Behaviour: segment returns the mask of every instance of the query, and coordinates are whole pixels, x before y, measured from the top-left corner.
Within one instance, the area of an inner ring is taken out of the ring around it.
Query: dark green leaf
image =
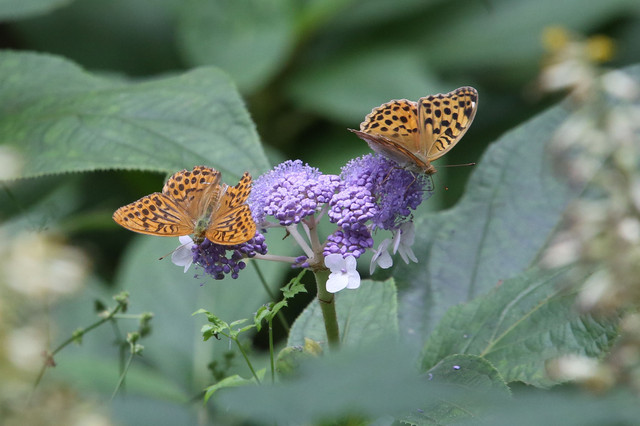
[[[435,215],[418,215],[416,222],[416,242],[413,249],[420,261],[418,265],[399,265],[394,276],[403,290],[400,300],[402,329],[413,330],[423,339],[448,309],[458,303],[465,302],[485,293],[500,281],[520,273],[532,264],[561,218],[569,201],[580,192],[581,188],[571,188],[558,178],[549,161],[546,146],[553,134],[566,117],[568,112],[559,107],[555,107],[503,136],[486,151],[472,175],[464,196],[454,209]]]
[[[616,318],[598,318],[577,312],[574,305],[575,294],[562,287],[568,280],[568,271],[546,271],[532,270],[522,276],[505,281],[488,294],[465,304],[454,307],[447,312],[426,343],[423,350],[422,367],[426,371],[451,354],[468,354],[482,356],[492,363],[507,382],[520,381],[537,386],[549,386],[556,383],[546,376],[545,363],[550,360],[568,354],[576,354],[599,359],[610,347],[618,334]]]

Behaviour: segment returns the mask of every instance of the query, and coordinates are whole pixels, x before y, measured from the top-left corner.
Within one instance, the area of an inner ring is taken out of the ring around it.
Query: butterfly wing
[[[476,114],[478,103],[478,94],[475,88],[469,87],[462,87],[448,93],[428,96],[420,99],[418,107],[418,121],[420,125],[421,147],[420,154],[430,161],[440,158],[457,144],[469,128]]]
[[[415,164],[418,168],[417,172],[427,172],[431,166],[422,159],[418,157],[402,145],[395,141],[383,136],[378,135],[374,135],[360,131],[349,129],[350,131],[354,133],[360,138],[367,142],[371,149],[376,152],[394,161],[402,166],[411,166]]]
[[[221,173],[215,169],[203,166],[195,166],[192,171],[184,170],[176,173],[169,178],[163,188],[162,193],[173,200],[185,210],[194,222],[199,219],[212,203],[217,203],[218,199],[221,195],[223,187],[220,183],[221,177]]]
[[[373,109],[371,113],[366,116],[364,121],[360,125],[360,131],[350,130],[368,143],[372,150],[403,165],[409,165],[414,164],[423,170],[429,167],[425,159],[419,157],[420,149],[420,137],[418,125],[418,103],[404,100],[393,100]]]
[[[252,179],[249,173],[246,171],[238,185],[231,187],[226,187],[226,189],[220,198],[218,208],[213,210],[209,227],[206,232],[206,237],[211,241],[217,244],[226,245],[232,245],[244,243],[254,237],[256,232],[256,225],[252,217],[250,209],[246,202],[251,191]]]
[[[113,217],[116,223],[132,231],[145,234],[164,236],[178,236],[187,235],[193,232],[193,223],[184,208],[169,197],[161,193],[153,193],[142,198],[135,202],[120,208],[114,212]]]
[[[197,166],[192,171],[182,170],[172,175],[165,184],[161,193],[154,193],[144,197],[135,202],[120,208],[114,213],[113,218],[120,225],[132,231],[145,234],[165,236],[181,236],[193,233],[196,221],[208,200],[216,197],[220,190],[220,172],[204,166]]]

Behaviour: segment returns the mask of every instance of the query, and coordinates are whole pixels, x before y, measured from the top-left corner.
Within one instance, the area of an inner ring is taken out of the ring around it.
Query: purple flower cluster
[[[229,273],[233,279],[236,279],[240,270],[244,269],[246,265],[242,259],[246,257],[253,257],[257,253],[262,254],[266,254],[267,248],[265,241],[265,237],[257,232],[255,237],[247,242],[241,244],[230,246],[215,244],[206,239],[199,245],[195,244],[191,249],[193,253],[193,262],[202,267],[205,273],[218,280],[222,279]]]
[[[377,155],[370,154],[350,161],[342,170],[342,176],[345,186],[360,187],[367,191],[375,201],[375,207],[371,221],[376,227],[388,230],[396,230],[422,202],[431,196],[431,188],[427,186],[431,181],[429,176],[422,174],[415,174],[410,171],[400,167],[393,161]]]
[[[294,161],[288,160],[278,166],[268,173],[260,177],[255,181],[249,201],[254,218],[258,224],[263,222],[265,215],[274,216],[282,227],[298,223],[304,218],[315,214],[321,205],[329,201],[340,183],[339,177],[334,175],[323,175],[317,169],[304,164],[299,160]]]
[[[370,233],[375,227],[389,230],[395,230],[408,219],[411,213],[430,193],[426,188],[428,177],[422,174],[416,175],[406,169],[400,168],[392,161],[377,155],[370,154],[350,161],[342,170],[342,184],[335,196],[330,200],[329,220],[340,227],[334,234],[330,235],[324,249],[324,256],[337,252],[344,256],[351,255],[357,258],[374,244]],[[370,221],[374,226],[367,225]]]

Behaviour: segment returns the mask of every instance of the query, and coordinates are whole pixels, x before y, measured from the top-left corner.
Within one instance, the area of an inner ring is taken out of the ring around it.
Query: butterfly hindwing
[[[229,245],[239,244],[255,237],[256,225],[252,217],[250,208],[246,203],[248,197],[251,191],[252,179],[249,173],[245,173],[239,183],[233,187],[227,187],[220,200],[219,207],[212,217],[210,226],[207,230],[206,235],[208,239],[218,244]]]
[[[454,147],[464,135],[470,126],[475,116],[477,109],[478,94],[475,88],[469,87],[462,87],[448,93],[428,96],[420,99],[418,109],[418,118],[421,128],[422,143],[421,154],[431,161],[438,159]]]
[[[221,173],[215,169],[203,166],[195,166],[192,171],[183,170],[174,174],[168,179],[163,188],[162,193],[174,200],[178,204],[195,220],[204,212],[210,203],[215,203],[222,186],[220,185]]]

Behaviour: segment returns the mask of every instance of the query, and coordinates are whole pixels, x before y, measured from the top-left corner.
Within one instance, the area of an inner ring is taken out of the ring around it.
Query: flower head
[[[420,203],[431,195],[430,178],[423,174],[415,174],[405,169],[398,167],[396,163],[381,156],[370,154],[350,161],[343,169],[341,176],[344,181],[344,191],[354,192],[354,188],[358,188],[362,191],[366,191],[370,197],[367,201],[375,203],[374,207],[367,206],[367,212],[370,216],[371,221],[376,227],[389,230],[395,229],[407,220],[412,210],[416,209]]]
[[[310,167],[299,160],[293,161],[288,160],[281,164],[268,173],[260,177],[255,181],[249,201],[256,223],[262,223],[266,215],[274,216],[282,227],[298,223],[304,218],[314,214],[318,211],[320,206],[330,200],[339,184],[338,176],[321,174],[318,169]]]
[[[191,248],[194,263],[203,268],[205,273],[218,280],[223,278],[229,273],[233,279],[236,279],[240,270],[244,269],[246,265],[243,259],[249,257],[254,257],[257,253],[264,254],[268,251],[265,242],[265,237],[257,232],[255,237],[247,242],[241,244],[229,246],[216,244],[206,239],[200,244],[193,244]]]
[[[356,269],[356,259],[352,256],[348,256],[345,258],[339,254],[331,254],[325,257],[325,266],[330,269],[331,272],[327,281],[326,286],[328,292],[333,293],[337,292],[345,288],[352,289],[357,289],[360,285],[360,276]]]

